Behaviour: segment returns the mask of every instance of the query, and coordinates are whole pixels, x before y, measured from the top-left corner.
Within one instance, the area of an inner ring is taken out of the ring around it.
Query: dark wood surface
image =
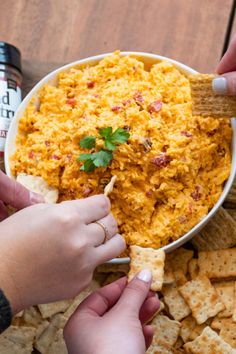
[[[198,70],[204,72],[213,71],[219,59],[221,54],[231,7],[233,0],[66,0],[0,0],[0,27],[1,39],[13,43],[21,50],[23,58],[33,65],[35,78],[48,72],[53,65],[48,63],[59,64],[101,53],[112,51],[116,49],[125,50],[147,51],[171,57],[189,65]]]

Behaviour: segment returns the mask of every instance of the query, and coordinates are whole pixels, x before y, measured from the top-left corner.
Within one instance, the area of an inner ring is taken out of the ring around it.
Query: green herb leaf
[[[113,155],[111,151],[101,150],[100,151],[92,154],[91,158],[95,166],[99,167],[103,167],[108,165],[112,159],[113,157]]]
[[[130,136],[129,131],[128,133],[125,129],[119,128],[117,128],[111,136],[110,141],[113,143],[117,144],[121,144],[127,142],[127,140],[128,140]]]
[[[83,161],[91,158],[91,154],[80,154],[80,155],[77,159],[77,161]]]
[[[116,149],[116,146],[109,141],[110,140],[105,140],[105,146],[108,150],[113,151]]]
[[[80,143],[79,143],[82,148],[85,148],[90,149],[95,147],[96,141],[96,137],[94,136],[88,136],[84,137],[81,141],[80,139]]]
[[[99,131],[100,136],[106,139],[109,139],[111,137],[112,131],[112,127],[108,127],[106,128],[101,128]]]
[[[84,163],[80,168],[80,170],[87,172],[92,172],[94,171],[96,167],[91,159],[87,159]]]

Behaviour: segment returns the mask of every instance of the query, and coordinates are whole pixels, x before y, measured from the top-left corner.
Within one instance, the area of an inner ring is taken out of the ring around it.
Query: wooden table
[[[0,9],[0,27],[1,39],[16,45],[22,51],[26,81],[26,90],[49,71],[63,63],[101,53],[113,51],[117,49],[124,50],[145,51],[167,56],[180,61],[202,72],[212,72],[220,59],[223,49],[227,44],[231,31],[231,26],[228,26],[234,0],[66,0],[17,0],[1,0]]]

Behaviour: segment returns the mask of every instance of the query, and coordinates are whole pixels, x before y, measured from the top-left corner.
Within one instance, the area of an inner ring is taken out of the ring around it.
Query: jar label
[[[21,89],[17,85],[15,81],[11,79],[0,79],[0,156],[3,155],[4,148],[6,139],[7,133],[9,129],[11,121],[14,115],[16,110],[21,102]]]

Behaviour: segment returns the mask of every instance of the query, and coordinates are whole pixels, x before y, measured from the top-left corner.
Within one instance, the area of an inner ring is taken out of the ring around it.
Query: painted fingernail
[[[146,269],[142,270],[142,271],[138,273],[137,278],[147,283],[151,281],[152,277],[152,274],[150,270]]]
[[[226,78],[222,77],[218,77],[212,80],[212,88],[215,93],[220,94],[227,94],[227,82]]]
[[[36,193],[30,191],[30,200],[31,204],[43,203],[45,202],[44,197]]]

